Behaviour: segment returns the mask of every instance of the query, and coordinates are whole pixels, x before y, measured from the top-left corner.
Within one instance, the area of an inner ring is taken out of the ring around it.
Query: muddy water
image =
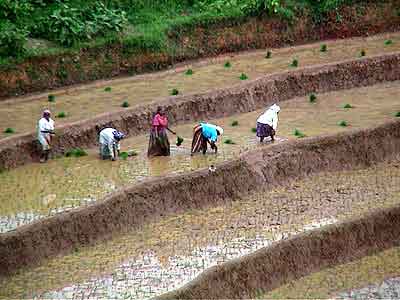
[[[252,79],[269,74],[290,69],[289,65],[294,58],[298,59],[300,67],[329,63],[357,57],[361,49],[365,50],[367,56],[387,53],[400,50],[400,32],[365,38],[331,41],[326,42],[328,48],[327,52],[319,52],[321,43],[272,50],[272,56],[269,60],[264,57],[266,51],[259,51],[229,56],[222,59],[216,59],[186,67],[192,69],[194,75],[185,75],[186,68],[149,75],[133,77],[121,80],[116,80],[105,83],[91,84],[85,89],[71,88],[57,96],[55,103],[49,103],[46,95],[25,99],[12,99],[0,103],[0,139],[9,136],[3,132],[5,128],[10,127],[15,129],[17,134],[34,131],[37,120],[44,108],[50,108],[56,114],[63,112],[67,113],[67,118],[56,118],[57,125],[92,117],[100,113],[121,110],[122,101],[128,101],[132,106],[152,101],[168,96],[173,88],[177,88],[181,94],[204,92],[214,88],[225,87],[241,83],[239,77],[241,73],[245,73]],[[224,63],[228,60],[232,63],[230,68],[225,68]],[[391,39],[393,43],[389,45],[384,44],[385,39]],[[110,92],[105,91],[105,87],[112,87]]]
[[[206,167],[236,157],[242,152],[247,150],[270,145],[270,143],[260,145],[251,129],[261,111],[258,111],[211,121],[226,128],[222,140],[231,139],[237,144],[229,145],[219,142],[219,154],[198,155],[191,157],[190,152],[192,124],[176,127],[176,131],[186,139],[181,147],[172,146],[171,157],[147,159],[146,154],[148,137],[144,135],[122,141],[122,150],[133,149],[138,152],[138,156],[115,162],[98,160],[97,148],[88,150],[89,155],[81,158],[60,158],[52,160],[46,164],[31,164],[0,174],[0,232],[4,232],[42,217],[78,206],[89,204],[126,185],[153,177],[179,173]],[[306,98],[299,98],[292,101],[283,102],[278,131],[278,142],[283,142],[287,139],[294,139],[293,132],[297,128],[308,137],[376,125],[395,118],[392,113],[400,110],[400,82],[392,82],[369,87],[317,95],[317,103],[310,104]],[[345,128],[337,125],[342,120],[348,121],[349,126]],[[344,103],[349,103],[355,107],[351,109],[342,108]],[[240,124],[234,127],[230,125],[235,119]]]
[[[95,298],[117,298],[122,299],[129,296],[139,299],[150,297],[182,285],[207,267],[247,253],[303,230],[308,230],[320,225],[362,215],[374,209],[398,204],[400,200],[400,160],[389,163],[383,163],[371,168],[351,171],[320,174],[276,188],[267,193],[258,193],[228,204],[201,210],[193,210],[152,223],[130,233],[115,237],[110,241],[78,250],[71,254],[50,260],[35,268],[20,271],[19,273],[0,282],[0,298],[27,298],[37,294],[43,297],[82,299]]]

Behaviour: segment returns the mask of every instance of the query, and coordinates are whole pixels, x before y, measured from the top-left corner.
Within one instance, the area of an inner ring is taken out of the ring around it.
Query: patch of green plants
[[[388,39],[389,40],[385,40],[384,43],[386,45],[391,45],[393,43],[392,40]]]
[[[121,105],[121,107],[126,108],[130,106],[130,105],[128,101],[124,101]]]
[[[224,145],[225,144],[233,145],[236,144],[233,140],[228,138],[229,139],[225,139],[224,141]]]
[[[48,96],[48,101],[51,102],[55,102],[56,97],[54,96],[56,95],[50,94]]]
[[[293,59],[290,65],[292,67],[298,67],[299,61],[298,63],[298,59]]]
[[[345,121],[343,120],[339,122],[338,125],[342,127],[347,127],[348,125],[349,124]]]
[[[231,64],[228,60],[226,63],[225,61],[224,67],[226,68],[230,68],[231,66]]]
[[[179,90],[175,88],[173,90],[172,88],[171,95],[173,95],[174,96],[179,94]]]
[[[303,138],[307,136],[306,135],[298,129],[295,129],[293,133],[293,135],[299,138]]]
[[[320,47],[320,52],[326,52],[327,50],[327,45],[326,44],[322,44]]]
[[[182,144],[184,140],[181,136],[177,136],[176,146],[178,146],[178,147],[182,145],[180,144]]]
[[[237,126],[239,125],[239,122],[236,120],[235,120],[231,122],[231,126],[234,126],[232,127]]]
[[[80,148],[73,148],[75,149],[68,150],[65,154],[66,157],[80,157],[88,155],[86,154],[88,153],[84,150]]]
[[[193,70],[192,69],[188,69],[187,71],[186,69],[185,75],[193,75]]]
[[[266,59],[270,59],[272,56],[272,52],[271,51],[267,51],[266,55],[265,56]]]
[[[351,105],[352,104],[347,103],[343,105],[344,110],[345,109],[350,109],[355,107]]]
[[[257,130],[254,126],[252,129],[251,127],[251,132],[254,133],[258,132],[257,131]]]
[[[110,87],[105,87],[104,90],[106,92],[111,92],[112,90],[112,88]]]
[[[311,103],[315,103],[317,99],[317,96],[313,93],[312,92],[309,96],[309,102]]]
[[[248,78],[248,77],[245,73],[241,73],[240,77],[238,78],[241,80],[247,80]]]
[[[4,133],[8,134],[12,134],[16,132],[15,131],[13,128],[9,127],[5,129],[4,132]]]
[[[399,111],[395,113],[395,117],[400,117],[400,111]]]
[[[359,55],[360,57],[364,57],[366,55],[366,51],[364,49],[360,51]]]
[[[57,118],[63,118],[67,117],[67,114],[66,113],[62,111],[63,112],[59,112],[57,115]]]

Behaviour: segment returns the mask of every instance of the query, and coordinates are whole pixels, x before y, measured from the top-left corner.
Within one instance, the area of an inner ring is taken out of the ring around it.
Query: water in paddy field
[[[17,134],[34,131],[39,118],[44,108],[50,108],[55,116],[60,112],[66,112],[67,118],[55,118],[55,122],[59,125],[93,117],[94,116],[106,112],[122,110],[121,105],[125,100],[132,106],[138,105],[165,98],[170,95],[172,89],[178,89],[180,95],[184,95],[208,91],[217,88],[225,88],[243,82],[239,78],[241,73],[245,73],[251,80],[261,76],[293,69],[289,66],[293,59],[297,59],[299,63],[299,68],[313,65],[330,63],[359,57],[361,49],[365,50],[367,56],[389,53],[400,50],[400,33],[396,32],[371,37],[321,42],[313,44],[272,50],[272,58],[265,59],[266,50],[263,50],[240,54],[233,54],[224,58],[211,59],[206,63],[198,63],[178,70],[133,77],[101,83],[89,84],[84,89],[70,88],[66,89],[64,94],[56,95],[56,102],[48,102],[47,95],[22,99],[12,99],[0,102],[0,139],[10,135],[3,132],[8,127],[14,128]],[[327,46],[327,52],[320,52],[320,47],[324,42]],[[191,68],[194,75],[185,75],[186,68]],[[223,65],[228,59],[231,63],[231,67],[227,68]],[[385,45],[385,40],[392,40],[391,45]],[[105,91],[105,87],[111,87],[111,91]]]
[[[122,151],[133,149],[138,152],[138,156],[114,162],[99,160],[97,149],[88,149],[88,156],[79,158],[60,158],[52,160],[45,164],[31,164],[0,174],[0,232],[4,232],[52,214],[84,205],[88,205],[125,186],[159,176],[171,175],[208,167],[236,157],[245,151],[262,147],[268,147],[272,143],[259,144],[252,129],[258,116],[262,110],[209,121],[223,126],[225,130],[218,144],[219,150],[218,155],[211,154],[190,156],[191,137],[193,124],[181,125],[174,128],[185,139],[181,147],[171,146],[171,157],[147,158],[148,135],[137,136],[122,141]],[[395,120],[394,112],[400,111],[400,81],[372,86],[317,95],[317,103],[311,103],[304,97],[281,103],[282,110],[279,117],[277,144],[296,138],[292,132],[297,129],[307,136],[315,136],[371,126],[375,126],[389,120]],[[229,138],[236,143],[231,146],[222,142]],[[338,125],[343,119],[349,124],[346,128]],[[172,146],[176,142],[174,135],[169,135]],[[354,107],[350,109],[342,108],[347,102]],[[230,126],[235,119],[240,125]]]

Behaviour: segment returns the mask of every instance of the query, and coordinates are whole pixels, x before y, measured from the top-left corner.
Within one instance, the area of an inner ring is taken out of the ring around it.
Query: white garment
[[[38,139],[42,146],[43,151],[44,150],[49,150],[50,148],[50,144],[49,146],[48,140],[50,140],[51,136],[49,132],[55,131],[54,130],[54,122],[51,118],[48,120],[45,118],[41,118],[38,123]]]
[[[102,147],[107,146],[110,154],[113,159],[115,158],[114,147],[115,146],[117,150],[120,150],[120,146],[119,141],[116,140],[113,133],[118,130],[111,128],[106,128],[102,130],[99,135],[99,142]]]
[[[278,121],[278,112],[280,111],[280,107],[278,105],[274,104],[263,113],[257,120],[257,122],[262,124],[266,124],[270,126],[275,130],[277,129]]]

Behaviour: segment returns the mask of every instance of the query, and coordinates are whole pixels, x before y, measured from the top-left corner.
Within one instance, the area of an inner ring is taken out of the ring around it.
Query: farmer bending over
[[[280,107],[278,105],[274,104],[266,110],[257,120],[256,136],[260,138],[260,142],[263,142],[264,138],[270,136],[272,141],[274,141],[274,136],[275,136],[278,123],[278,115],[280,111]]]
[[[43,163],[47,161],[49,156],[49,153],[51,149],[51,140],[52,136],[54,133],[54,121],[50,118],[51,114],[51,112],[47,109],[43,111],[43,117],[39,120],[38,125],[38,139],[40,143],[42,148],[42,152],[40,158],[40,162]]]
[[[202,151],[203,154],[205,154],[207,150],[207,143],[209,143],[212,149],[217,153],[217,148],[216,144],[218,136],[223,134],[223,129],[220,127],[212,124],[206,123],[201,123],[194,127],[192,145],[191,152],[192,156],[194,153]]]
[[[108,159],[110,158],[113,162],[119,156],[120,148],[120,140],[122,140],[125,136],[123,133],[113,128],[106,128],[102,130],[101,130],[99,135],[100,151],[100,156],[104,161],[104,159]]]

